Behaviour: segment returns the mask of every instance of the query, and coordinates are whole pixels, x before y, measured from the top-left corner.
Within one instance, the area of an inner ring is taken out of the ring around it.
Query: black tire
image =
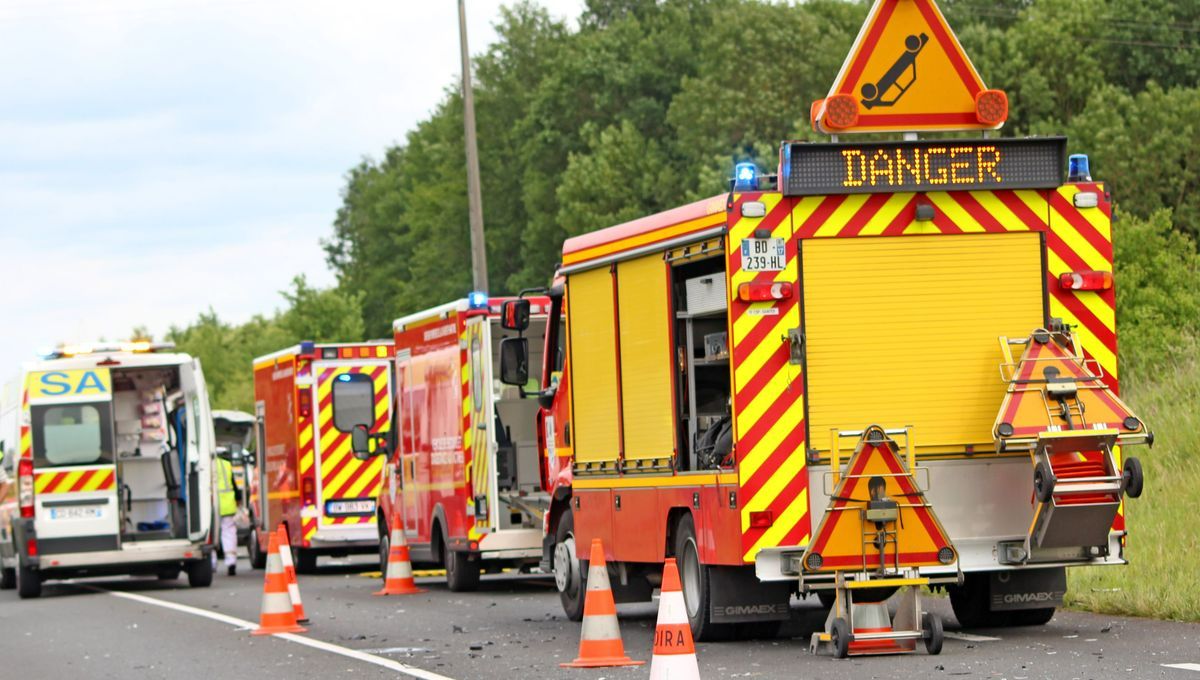
[[[467,592],[477,590],[480,580],[480,567],[478,558],[465,551],[456,551],[446,548],[444,558],[447,583],[449,589],[454,592]]]
[[[928,611],[925,615],[925,620],[923,625],[924,643],[926,650],[929,655],[938,655],[942,650],[944,639],[943,623],[941,619],[938,615]]]
[[[1125,494],[1131,498],[1138,498],[1142,493],[1144,486],[1144,482],[1143,469],[1139,459],[1131,456],[1125,459],[1123,467],[1123,476],[1125,480]]]
[[[42,583],[40,573],[35,569],[20,564],[16,569],[15,580],[19,598],[24,599],[32,599],[40,597],[42,590]]]
[[[195,588],[203,588],[210,587],[212,583],[214,574],[214,567],[211,559],[193,560],[185,565],[189,586]]]
[[[259,534],[257,526],[252,526],[247,541],[247,548],[251,569],[264,569],[266,565],[267,556],[259,541]]]
[[[0,590],[13,590],[16,586],[16,568],[0,568]]]
[[[1043,503],[1047,503],[1051,501],[1055,484],[1055,480],[1053,475],[1043,462],[1039,462],[1035,465],[1034,474],[1034,488],[1037,500]]]
[[[564,612],[569,621],[582,621],[586,589],[587,563],[579,557],[574,533],[573,512],[568,508],[559,519],[555,535],[555,543],[552,561],[555,572],[556,585]]]
[[[848,656],[849,646],[851,639],[850,627],[848,623],[845,619],[838,617],[833,620],[830,631],[830,640],[835,658],[843,659]]]
[[[293,548],[293,561],[295,570],[299,574],[312,574],[316,572],[317,568],[317,554],[311,550],[300,548]]]
[[[381,577],[386,583],[388,559],[390,550],[390,542],[389,538],[386,534],[380,537],[379,548],[379,554]]]
[[[1056,611],[1055,607],[1018,610],[1008,612],[1010,626],[1037,626],[1044,625],[1052,619]]]
[[[964,584],[947,588],[954,615],[963,629],[1002,627],[1008,625],[1008,612],[990,612],[990,575],[986,573],[965,574]]]
[[[711,641],[730,637],[732,630],[730,626],[712,623],[711,615],[710,567],[699,562],[699,553],[693,518],[690,513],[680,518],[676,526],[674,553],[677,562],[685,603],[685,609],[695,641]]]

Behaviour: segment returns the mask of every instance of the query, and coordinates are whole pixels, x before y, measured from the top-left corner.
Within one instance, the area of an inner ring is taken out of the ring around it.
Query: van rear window
[[[47,467],[112,463],[113,458],[111,406],[108,402],[35,406],[31,409],[32,429],[35,467]]]
[[[370,376],[362,373],[343,373],[334,378],[332,390],[333,425],[341,432],[351,432],[356,425],[362,424],[372,428],[375,422],[374,411],[374,386]]]

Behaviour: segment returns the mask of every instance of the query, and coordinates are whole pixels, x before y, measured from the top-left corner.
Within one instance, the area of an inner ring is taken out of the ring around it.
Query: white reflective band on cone
[[[679,591],[671,591],[660,594],[660,607],[657,620],[657,624],[688,624],[688,621],[683,593]]]
[[[679,655],[655,655],[652,660],[650,680],[694,680],[699,678],[697,657],[693,654],[683,654]]]

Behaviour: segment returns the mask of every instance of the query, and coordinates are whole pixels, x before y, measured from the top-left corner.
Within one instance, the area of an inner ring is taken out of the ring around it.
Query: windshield
[[[112,450],[111,406],[107,401],[81,404],[61,404],[31,407],[35,467],[46,467],[112,463]]]

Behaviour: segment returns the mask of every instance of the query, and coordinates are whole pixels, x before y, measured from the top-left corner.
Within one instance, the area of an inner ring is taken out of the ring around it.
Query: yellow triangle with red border
[[[939,561],[939,552],[946,548],[953,548],[950,540],[910,473],[905,467],[892,440],[870,441],[863,439],[859,443],[836,487],[820,524],[804,556],[805,571],[809,573],[874,570],[879,567],[879,551],[871,543],[875,533],[875,523],[865,520],[863,514],[871,498],[869,487],[874,477],[885,482],[884,495],[898,504],[899,519],[885,527],[896,532],[895,543],[887,546],[887,571],[924,566],[944,566],[954,563],[958,553],[952,552],[950,562]],[[808,568],[818,561],[810,557],[813,553],[820,554],[819,566]]]
[[[934,0],[876,0],[827,97],[813,104],[812,113],[814,129],[830,134],[856,132],[964,130],[996,129],[1002,126],[1008,112],[1007,98],[1002,91],[987,89]]]

